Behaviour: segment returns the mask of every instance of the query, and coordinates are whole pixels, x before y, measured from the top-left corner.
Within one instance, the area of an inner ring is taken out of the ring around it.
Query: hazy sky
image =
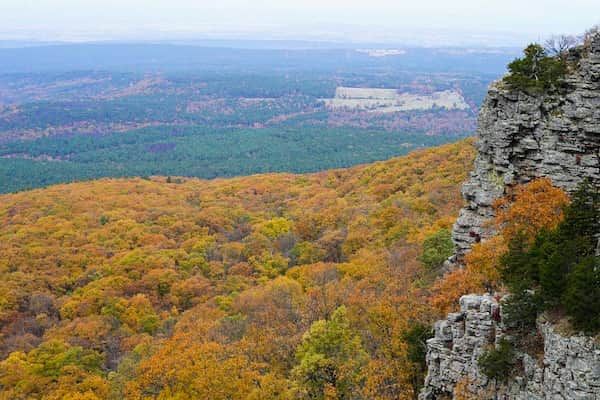
[[[0,39],[83,40],[194,38],[203,37],[307,39],[369,41],[401,41],[425,37],[429,40],[492,40],[514,44],[523,40],[531,40],[553,33],[576,33],[600,22],[600,0],[269,0],[16,0],[0,0]]]

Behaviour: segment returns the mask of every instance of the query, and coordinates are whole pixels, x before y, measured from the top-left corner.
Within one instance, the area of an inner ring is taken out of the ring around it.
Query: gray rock
[[[480,110],[476,145],[478,152],[470,178],[463,186],[463,196],[466,202],[452,231],[457,255],[456,260],[460,263],[473,244],[494,235],[495,231],[489,223],[494,216],[493,204],[496,199],[503,197],[510,186],[525,183],[540,177],[549,177],[556,186],[572,193],[582,179],[589,178],[600,185],[600,35],[593,40],[590,53],[579,61],[579,68],[567,78],[569,86],[566,93],[531,96],[524,93],[508,90],[500,81],[492,85]]]
[[[461,262],[474,243],[485,240],[496,233],[490,223],[494,216],[494,202],[505,195],[510,187],[542,177],[550,178],[554,185],[572,193],[583,179],[588,178],[596,185],[600,185],[600,33],[592,41],[589,52],[579,62],[578,68],[567,77],[568,88],[565,93],[535,96],[508,90],[499,82],[492,85],[480,111],[476,145],[478,152],[470,177],[462,189],[465,205],[454,225],[452,235],[457,253],[449,260],[448,269],[460,267]],[[541,360],[522,353],[517,354],[521,367],[517,374],[505,383],[491,381],[479,370],[478,361],[482,354],[499,343],[501,338],[510,338],[510,333],[502,322],[502,310],[495,298],[489,295],[467,295],[460,298],[460,312],[449,314],[447,318],[435,324],[435,337],[427,342],[427,358],[428,372],[420,399],[427,400],[454,398],[454,390],[459,381],[465,382],[471,398],[493,399],[538,400],[561,399],[600,400],[600,347],[592,338],[581,335],[566,337],[558,333],[550,323],[540,320],[537,328],[544,341],[544,354]]]
[[[427,356],[428,372],[420,399],[427,400],[453,398],[455,385],[463,379],[470,383],[468,388],[474,398],[488,398],[489,393],[494,393],[494,398],[513,399],[600,399],[600,348],[593,339],[582,335],[565,337],[558,333],[550,323],[540,320],[538,324],[538,329],[544,340],[544,356],[541,362],[526,354],[518,354],[522,367],[522,371],[506,383],[489,381],[478,368],[478,358],[497,343],[497,339],[506,334],[504,324],[494,318],[494,311],[500,306],[491,295],[464,295],[460,300],[461,312],[449,314],[446,320],[436,323],[435,336],[427,342]],[[451,349],[446,345],[452,343]]]

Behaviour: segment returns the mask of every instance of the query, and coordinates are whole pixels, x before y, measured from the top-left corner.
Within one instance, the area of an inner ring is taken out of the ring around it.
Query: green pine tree
[[[597,257],[593,256],[589,256],[579,263],[569,275],[566,289],[563,300],[564,305],[574,327],[583,331],[589,334],[594,334],[600,331],[600,263]]]
[[[543,47],[538,44],[530,44],[524,51],[524,57],[516,59],[508,65],[509,73],[503,80],[514,89],[522,90],[527,92],[538,93],[560,86],[560,81],[565,75],[567,71],[567,65],[565,61],[558,57],[549,57]]]

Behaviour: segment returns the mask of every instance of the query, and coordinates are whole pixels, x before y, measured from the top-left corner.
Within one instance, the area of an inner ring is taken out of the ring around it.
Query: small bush
[[[478,363],[479,368],[488,378],[500,381],[506,381],[511,375],[515,365],[514,356],[514,350],[510,342],[502,338],[497,347],[487,352],[479,358]]]
[[[510,295],[507,299],[502,302],[503,318],[504,324],[509,328],[515,331],[526,333],[535,329],[537,316],[540,309],[539,299],[532,291],[526,290],[521,290]]]
[[[503,320],[505,325],[510,331],[520,348],[524,350],[535,350],[525,348],[527,344],[533,343],[537,335],[536,325],[537,317],[541,309],[541,302],[538,295],[529,290],[521,289],[513,292],[507,299],[502,302]]]

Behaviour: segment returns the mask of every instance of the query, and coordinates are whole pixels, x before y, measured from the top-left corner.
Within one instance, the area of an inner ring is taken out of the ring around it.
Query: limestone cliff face
[[[453,236],[459,261],[474,243],[493,234],[493,229],[485,224],[494,216],[493,201],[503,196],[511,185],[522,184],[539,177],[550,177],[555,185],[572,192],[583,178],[588,177],[600,185],[600,34],[592,42],[588,53],[574,62],[579,65],[567,78],[568,89],[562,94],[531,96],[521,92],[506,90],[500,82],[492,85],[480,111],[476,145],[479,152],[470,179],[463,185],[463,193],[466,203],[453,229]]]
[[[565,399],[593,400],[600,399],[600,346],[591,338],[584,336],[576,336],[564,337],[548,322],[541,321],[538,328],[543,338],[544,344],[543,359],[535,359],[526,354],[519,354],[520,366],[516,372],[516,377],[510,378],[506,384],[490,381],[480,371],[477,365],[478,358],[506,334],[501,321],[501,311],[495,298],[488,295],[467,295],[460,299],[461,312],[449,314],[446,320],[438,321],[435,326],[435,337],[429,340],[427,357],[428,373],[421,399],[426,400],[442,399],[460,397],[470,399],[514,399],[518,400]]]
[[[478,152],[470,179],[462,186],[466,204],[453,228],[453,238],[456,248],[455,262],[460,263],[473,244],[496,234],[489,223],[494,216],[493,202],[497,199],[503,197],[511,186],[526,183],[536,178],[547,177],[557,186],[572,193],[582,179],[587,178],[600,186],[600,35],[596,35],[586,52],[574,51],[570,53],[571,61],[577,65],[566,79],[567,89],[561,93],[533,96],[505,88],[501,82],[492,85],[480,111],[476,145]],[[506,383],[490,381],[480,371],[477,364],[481,355],[507,334],[502,324],[502,312],[496,299],[491,296],[468,295],[460,299],[461,311],[450,315],[435,325],[435,337],[429,340],[427,357],[428,373],[421,396],[422,400],[458,398],[479,399],[600,399],[600,345],[594,339],[580,335],[563,336],[548,322],[540,320],[538,327],[544,346],[543,355],[536,359],[526,354],[518,354],[519,367]]]

